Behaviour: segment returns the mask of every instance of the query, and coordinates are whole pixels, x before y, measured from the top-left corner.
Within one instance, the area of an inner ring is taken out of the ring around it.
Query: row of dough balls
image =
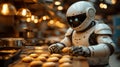
[[[63,55],[63,56],[60,54],[39,54],[41,55],[35,54],[31,54],[27,56],[22,58],[22,61],[26,63],[30,63],[29,66],[32,67],[58,67],[57,63],[56,62],[60,63],[59,64],[59,67],[72,67],[72,57],[68,55]]]
[[[71,63],[67,62],[65,62],[61,64],[59,64],[59,66],[54,62],[46,62],[44,63],[40,61],[33,61],[28,65],[31,67],[73,67]]]

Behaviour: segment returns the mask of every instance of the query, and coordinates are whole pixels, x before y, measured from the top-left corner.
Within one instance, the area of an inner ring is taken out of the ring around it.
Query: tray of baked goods
[[[89,66],[85,58],[81,57],[78,57],[72,56],[68,54],[58,54],[54,53],[52,54],[48,52],[48,51],[41,48],[42,47],[38,47],[34,49],[32,53],[32,50],[31,53],[25,54],[21,54],[21,59],[18,60],[12,64],[9,65],[9,67],[88,67]]]
[[[21,52],[22,51],[21,48],[17,47],[0,47],[0,66],[4,67],[8,67],[8,65],[18,59]]]

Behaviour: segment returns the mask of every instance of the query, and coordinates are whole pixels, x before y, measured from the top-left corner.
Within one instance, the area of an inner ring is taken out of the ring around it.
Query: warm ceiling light
[[[57,9],[59,10],[63,10],[63,6],[58,6]]]
[[[31,22],[31,18],[27,18],[26,20],[27,22]]]
[[[116,0],[111,0],[112,4],[116,4]]]
[[[35,23],[38,23],[38,16],[32,15],[31,17],[31,21]]]
[[[61,23],[60,21],[56,21],[55,26],[56,26],[60,28],[65,28],[65,24]]]
[[[49,19],[51,18],[47,15],[46,15],[42,17],[44,21],[45,20]]]
[[[31,20],[34,20],[35,19],[35,15],[32,15],[31,18]]]
[[[59,1],[55,1],[55,5],[60,5],[62,3]]]
[[[31,17],[31,13],[29,9],[25,8],[20,8],[17,12],[18,17],[19,16],[26,17]]]
[[[48,26],[50,26],[54,25],[55,21],[54,23],[54,20],[51,20],[48,22]]]
[[[38,16],[32,15],[31,18],[31,20],[38,19]]]
[[[49,24],[50,22],[50,24],[54,24],[54,20],[50,20]]]
[[[100,2],[99,7],[103,9],[107,9],[107,4],[101,3]]]
[[[38,19],[34,19],[34,23],[38,23]]]
[[[46,20],[47,19],[46,16],[43,16],[43,20]]]
[[[15,15],[16,13],[16,8],[10,3],[2,3],[4,4],[0,4],[0,14],[3,15]]]

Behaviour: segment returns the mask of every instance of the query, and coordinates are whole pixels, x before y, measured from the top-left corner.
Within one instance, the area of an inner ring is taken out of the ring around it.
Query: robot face
[[[68,23],[70,26],[74,28],[79,26],[81,23],[82,25],[82,23],[86,18],[86,13],[82,13],[84,14],[81,14],[73,16],[67,17]]]

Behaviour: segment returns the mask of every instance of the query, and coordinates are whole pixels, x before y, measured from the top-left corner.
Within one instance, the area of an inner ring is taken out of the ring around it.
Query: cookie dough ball
[[[64,58],[68,58],[72,60],[72,56],[68,55],[64,55],[64,56],[61,57]]]
[[[34,51],[35,53],[39,53],[40,54],[45,52],[43,50],[39,50],[35,49]]]
[[[60,65],[62,63],[68,62],[71,63],[73,61],[69,59],[71,58],[61,58],[59,61]]]
[[[70,47],[64,47],[62,50],[63,53],[69,53],[71,49]]]
[[[63,56],[60,54],[51,54],[50,57],[56,57],[61,58]]]
[[[59,58],[57,57],[50,57],[46,60],[49,62],[55,62],[59,61]]]
[[[46,53],[47,54],[42,54],[39,56],[42,56],[48,58],[50,55]]]
[[[74,66],[70,63],[66,62],[59,65],[61,66],[58,67],[72,67]]]
[[[46,57],[42,56],[38,56],[38,57],[34,59],[40,61],[45,62],[46,61]]]
[[[42,67],[57,67],[56,63],[52,62],[45,62]]]
[[[38,46],[34,47],[36,50],[43,50],[45,48],[41,47],[36,47]]]
[[[43,62],[41,61],[33,61],[31,62],[30,62],[29,66],[32,67],[41,67]]]
[[[34,58],[38,57],[38,54],[30,54],[29,56]]]
[[[44,46],[40,46],[45,50],[48,50],[49,45],[48,47],[45,43]]]
[[[27,56],[23,58],[22,57],[22,61],[28,63],[34,60],[32,57],[28,56]]]

